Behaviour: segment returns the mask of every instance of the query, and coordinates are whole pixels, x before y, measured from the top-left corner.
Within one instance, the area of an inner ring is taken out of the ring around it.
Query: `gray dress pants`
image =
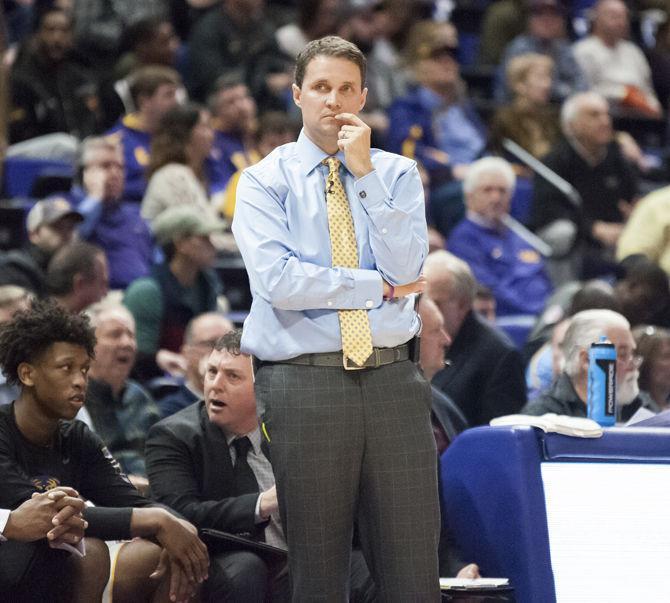
[[[429,384],[411,361],[403,361],[373,369],[347,371],[339,367],[316,367],[264,362],[256,372],[256,398],[270,441],[270,452],[277,485],[280,509],[289,549],[289,565],[293,601],[346,601],[354,520],[358,526],[362,548],[382,602],[440,601],[437,554],[440,524],[437,485],[436,450],[430,420],[431,394]]]

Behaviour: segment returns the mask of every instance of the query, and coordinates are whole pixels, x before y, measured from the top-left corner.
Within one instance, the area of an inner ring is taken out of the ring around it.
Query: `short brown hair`
[[[294,78],[296,86],[301,87],[303,82],[306,69],[309,63],[318,56],[324,56],[340,58],[350,61],[358,66],[361,74],[361,87],[365,86],[366,69],[367,61],[365,56],[359,48],[354,44],[338,36],[327,36],[325,37],[311,41],[298,55],[296,59],[295,72]]]
[[[156,65],[149,65],[133,71],[130,77],[130,93],[135,107],[139,108],[139,97],[152,97],[160,86],[168,84],[179,86],[181,85],[181,79],[177,71],[168,67]]]
[[[234,356],[237,356],[241,354],[241,347],[242,329],[235,329],[220,337],[216,342],[214,346],[215,351],[225,351]]]

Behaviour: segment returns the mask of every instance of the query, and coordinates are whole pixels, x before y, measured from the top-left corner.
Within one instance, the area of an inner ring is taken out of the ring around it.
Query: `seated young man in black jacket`
[[[0,508],[15,509],[34,494],[62,486],[70,487],[96,505],[85,509],[83,516],[87,523],[83,548],[75,537],[29,542],[7,541],[0,546],[0,594],[10,601],[59,600],[87,601],[99,600],[107,579],[110,558],[103,540],[142,537],[124,545],[115,565],[114,600],[134,598],[145,600],[152,595],[154,601],[188,600],[208,574],[208,555],[193,526],[141,496],[122,473],[100,439],[81,422],[73,420],[85,399],[88,372],[95,345],[94,333],[85,317],[67,312],[51,302],[36,302],[30,310],[16,314],[12,321],[0,326],[0,367],[9,381],[20,385],[21,393],[13,403],[0,409]],[[72,546],[86,550],[86,556],[78,557]],[[54,547],[65,545],[66,551]]]

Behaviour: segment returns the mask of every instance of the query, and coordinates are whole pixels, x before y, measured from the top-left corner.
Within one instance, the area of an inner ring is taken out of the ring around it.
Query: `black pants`
[[[271,567],[256,554],[246,551],[221,553],[210,557],[210,574],[203,591],[203,601],[214,603],[229,602],[262,603],[266,602],[283,603],[290,601],[290,590],[287,567]],[[371,603],[376,600],[376,591],[364,559],[360,551],[353,551],[351,560],[350,577],[351,588],[350,599],[352,603]]]
[[[36,603],[55,602],[67,600],[69,596],[68,563],[69,553],[49,548],[46,541],[41,541],[28,543],[9,541],[0,544],[0,602],[17,603]]]

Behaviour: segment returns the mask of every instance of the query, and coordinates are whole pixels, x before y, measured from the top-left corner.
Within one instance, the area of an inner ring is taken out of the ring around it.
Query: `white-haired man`
[[[597,342],[603,335],[615,345],[617,354],[616,377],[616,399],[619,415],[623,414],[621,410],[635,402],[639,395],[638,378],[641,358],[635,354],[636,346],[628,321],[619,313],[605,309],[584,310],[574,315],[564,337],[562,348],[565,359],[564,369],[552,386],[550,390],[525,406],[522,410],[523,414],[538,415],[549,413],[581,417],[587,417],[587,386],[589,359],[588,352],[591,344]]]
[[[487,157],[472,163],[463,183],[467,215],[450,233],[447,244],[450,251],[468,263],[478,282],[490,288],[495,298],[498,315],[539,314],[543,309],[551,288],[542,257],[527,237],[523,238],[509,227],[506,222],[509,217],[510,203],[515,184],[516,177],[510,164],[502,158]]]
[[[135,322],[129,310],[119,303],[103,301],[90,307],[88,313],[96,334],[95,358],[91,364],[85,406],[90,421],[80,414],[78,418],[85,421],[105,443],[133,484],[140,489],[147,486],[144,457],[144,446],[148,429],[160,419],[160,411],[149,393],[137,382],[129,378],[137,353]]]
[[[437,372],[431,382],[452,399],[463,412],[470,426],[487,424],[492,418],[517,412],[526,403],[526,390],[521,355],[508,338],[476,315],[472,308],[476,289],[476,282],[469,267],[465,262],[443,249],[429,254],[425,262],[424,271],[427,282],[426,294],[437,304],[444,320],[444,327],[452,341],[446,356],[450,366]]]
[[[615,139],[607,100],[595,92],[586,92],[573,95],[563,104],[561,112],[561,125],[565,139],[557,143],[544,159],[545,164],[575,188],[581,200],[570,200],[554,185],[541,177],[535,177],[530,226],[554,247],[557,255],[565,255],[571,251],[573,241],[580,249],[573,267],[573,274],[567,275],[566,280],[575,276],[591,277],[606,273],[611,267],[609,261],[637,193],[637,184],[634,169],[625,157],[622,148]]]

